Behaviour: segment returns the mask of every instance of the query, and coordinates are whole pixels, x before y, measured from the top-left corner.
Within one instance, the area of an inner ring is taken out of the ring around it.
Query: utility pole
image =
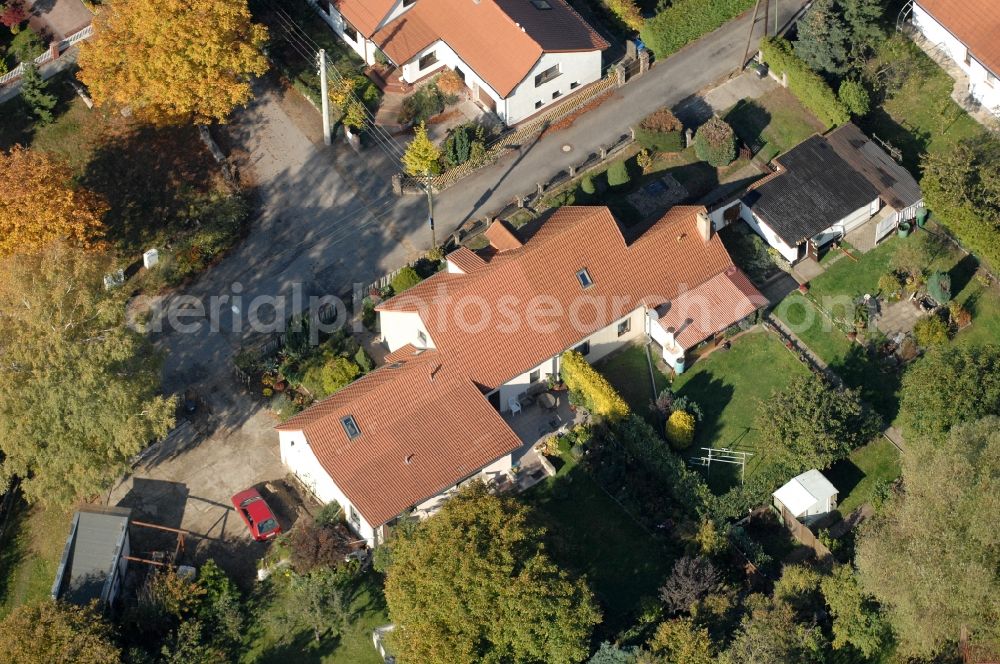
[[[749,28],[746,48],[738,67],[733,75],[739,75],[743,70],[747,62],[747,59],[754,31],[758,17],[761,0],[757,0],[755,4],[753,16]],[[765,21],[765,32],[766,34],[767,25]]]
[[[432,238],[432,250],[437,248],[433,209],[433,197],[432,176],[426,175],[424,179],[424,186],[428,204],[428,222],[430,227]]]
[[[321,96],[323,123],[324,144],[330,146],[332,141],[331,135],[330,116],[327,75],[327,66],[325,49],[319,49],[319,70],[321,85]]]

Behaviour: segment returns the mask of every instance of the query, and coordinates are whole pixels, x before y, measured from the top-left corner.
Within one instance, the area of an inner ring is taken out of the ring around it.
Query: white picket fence
[[[58,42],[53,42],[45,52],[34,60],[35,67],[40,67],[45,64],[56,59],[66,50],[78,42],[93,36],[93,26],[89,25],[65,39]],[[19,63],[17,67],[0,77],[0,88],[10,84],[20,78],[24,70],[24,63]]]

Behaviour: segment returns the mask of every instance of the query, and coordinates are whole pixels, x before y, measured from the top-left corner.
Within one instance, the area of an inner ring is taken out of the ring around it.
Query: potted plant
[[[800,293],[805,294],[809,291],[809,287],[808,283],[803,283],[799,285],[798,289]]]

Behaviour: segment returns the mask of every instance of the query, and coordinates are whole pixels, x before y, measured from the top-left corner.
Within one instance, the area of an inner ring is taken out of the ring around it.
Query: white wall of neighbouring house
[[[503,99],[485,80],[468,65],[462,59],[446,42],[438,40],[417,54],[401,67],[403,78],[406,82],[412,83],[446,67],[453,69],[460,69],[464,76],[465,85],[472,91],[473,98],[477,99],[476,90],[482,90],[496,103],[498,115],[503,119],[502,111]],[[436,62],[423,69],[419,67],[420,59],[433,52],[437,58]]]
[[[532,69],[508,96],[504,104],[505,108],[502,117],[508,125],[515,124],[587,85],[601,79],[602,54],[599,50],[582,52],[544,53]],[[534,78],[539,74],[558,64],[560,75],[536,87]],[[555,99],[552,94],[559,94]],[[542,103],[536,108],[537,102]]]
[[[435,348],[434,343],[418,313],[406,311],[379,311],[379,318],[381,334],[390,352],[393,352],[403,346],[411,344],[418,348]],[[422,341],[420,336],[421,332],[424,336]]]
[[[997,78],[1000,74],[996,73],[991,77],[989,72],[975,57],[975,53],[969,54],[967,47],[944,26],[918,4],[913,7],[912,21],[917,28],[934,47],[940,47],[969,77],[969,91],[980,103],[995,114],[1000,115],[1000,82]]]
[[[574,349],[586,342],[590,342],[590,351],[585,357],[592,364],[645,334],[645,309],[641,307],[630,312],[607,326],[584,338],[566,350]],[[531,373],[537,370],[540,375],[538,380],[545,380],[547,375],[559,372],[558,357],[547,359],[535,367],[510,379],[499,387],[501,412],[509,412],[510,399],[515,399],[525,392],[531,384]],[[629,321],[628,330],[619,337],[618,326],[624,321]],[[585,309],[580,312],[580,317],[584,323],[590,311]]]
[[[744,203],[741,207],[741,218],[771,246],[775,248],[788,262],[795,262],[799,257],[798,247],[793,247],[784,242],[771,227],[762,220],[747,206]]]
[[[351,514],[353,504],[340,489],[319,462],[302,431],[279,431],[279,448],[281,461],[303,484],[311,490],[320,501],[327,503],[336,501],[342,508],[346,517]],[[375,545],[374,529],[355,507],[354,512],[358,517],[358,522],[353,522],[347,517],[347,523],[371,546]]]
[[[345,33],[346,21],[342,15],[330,5],[328,13],[325,3],[318,3],[314,0],[308,0],[310,4],[317,13],[345,43],[369,65],[375,63],[375,44],[356,31],[357,39],[352,39]]]

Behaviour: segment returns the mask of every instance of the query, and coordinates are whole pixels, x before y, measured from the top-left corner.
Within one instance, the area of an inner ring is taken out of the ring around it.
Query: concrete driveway
[[[237,492],[258,485],[285,530],[289,529],[305,511],[314,512],[314,503],[300,493],[280,462],[273,426],[275,422],[266,410],[254,407],[250,400],[225,407],[224,391],[210,395],[190,421],[184,418],[166,440],[150,449],[134,472],[110,492],[108,504],[133,508],[133,519],[162,526],[190,531],[181,562],[198,564],[211,557],[244,584],[253,578],[257,561],[269,545],[253,541],[246,526],[233,508],[229,498]],[[157,551],[172,551],[176,542],[174,534],[144,528],[133,528],[133,556],[149,557]],[[243,409],[250,411],[246,417],[235,415]]]

